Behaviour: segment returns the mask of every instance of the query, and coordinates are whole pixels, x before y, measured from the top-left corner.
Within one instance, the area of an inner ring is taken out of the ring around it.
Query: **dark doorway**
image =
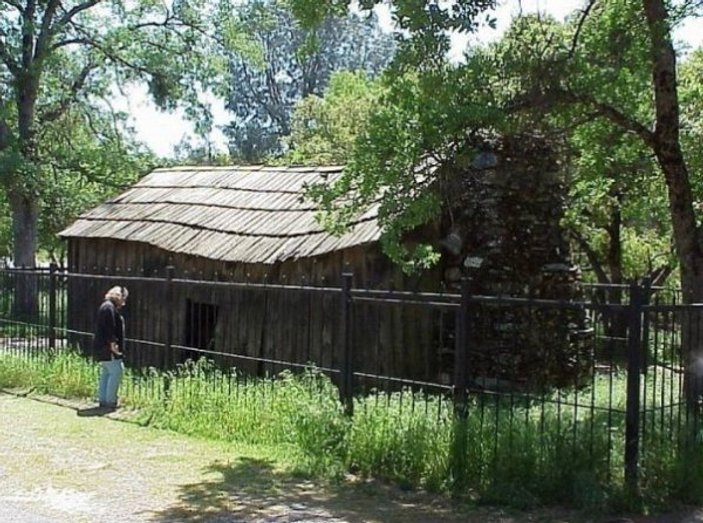
[[[185,346],[205,350],[212,350],[214,343],[215,329],[217,321],[219,307],[217,305],[195,302],[190,299],[186,300]],[[196,350],[183,350],[181,356],[181,364],[188,359],[197,360],[201,357],[208,355]]]

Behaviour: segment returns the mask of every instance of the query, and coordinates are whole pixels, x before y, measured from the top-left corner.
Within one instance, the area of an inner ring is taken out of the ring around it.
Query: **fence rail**
[[[89,355],[94,311],[106,289],[114,284],[130,285],[130,299],[125,311],[128,334],[127,362],[137,373],[154,366],[169,370],[189,360],[209,358],[232,376],[274,376],[283,370],[301,371],[313,364],[337,384],[345,412],[353,417],[361,397],[389,398],[405,389],[438,400],[450,410],[459,427],[475,427],[455,437],[469,446],[464,456],[471,454],[473,441],[492,441],[492,460],[497,463],[520,453],[513,436],[518,429],[533,434],[545,454],[556,440],[562,449],[587,449],[592,459],[602,461],[607,476],[619,467],[625,483],[635,490],[650,451],[663,441],[674,446],[692,436],[691,420],[697,429],[700,379],[691,363],[703,339],[703,304],[680,304],[673,292],[636,285],[617,289],[617,303],[602,300],[610,289],[595,286],[592,300],[566,301],[472,294],[466,282],[459,293],[422,293],[353,288],[352,274],[344,274],[341,287],[191,280],[175,278],[172,268],[159,278],[130,275],[74,274],[52,267],[48,270],[0,269],[0,343],[6,353],[33,354],[76,347]],[[30,311],[20,298],[30,277],[35,294]]]

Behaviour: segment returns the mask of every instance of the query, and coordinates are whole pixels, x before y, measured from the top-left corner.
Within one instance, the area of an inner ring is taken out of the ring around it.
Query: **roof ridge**
[[[297,191],[281,189],[258,189],[239,187],[216,186],[212,185],[142,185],[140,181],[128,188],[128,190],[137,189],[181,189],[185,190],[192,189],[209,189],[248,192],[274,194],[304,195],[304,190]]]
[[[255,165],[238,165],[218,166],[184,165],[169,167],[164,166],[154,168],[149,172],[190,171],[241,171],[264,172],[269,171],[273,172],[277,171],[298,172],[321,172],[337,170],[343,170],[345,166],[341,165],[317,166],[303,166],[299,165],[293,166],[273,166],[261,164]]]
[[[196,202],[160,201],[121,201],[114,199],[106,202],[102,205],[137,205],[135,206],[153,205],[158,205],[163,204],[168,205],[189,206],[215,208],[237,210],[271,212],[308,212],[321,210],[316,207],[311,206],[307,207],[293,208],[282,208],[246,207],[239,205],[235,205],[215,204],[207,202]],[[101,205],[92,209],[87,211],[86,215],[103,206]]]

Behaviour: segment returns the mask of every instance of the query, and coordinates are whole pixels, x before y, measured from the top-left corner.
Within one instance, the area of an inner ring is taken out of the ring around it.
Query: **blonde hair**
[[[128,291],[126,287],[118,286],[114,286],[108,290],[104,298],[113,301],[122,301],[127,299],[128,295]]]

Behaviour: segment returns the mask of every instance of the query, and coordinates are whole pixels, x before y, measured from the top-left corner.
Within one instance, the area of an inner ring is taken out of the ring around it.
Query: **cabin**
[[[340,293],[285,292],[272,287],[296,285],[339,289],[343,272],[352,272],[355,288],[446,292],[457,291],[463,278],[468,278],[476,293],[568,299],[576,292],[577,269],[570,265],[568,242],[560,224],[564,206],[564,190],[559,169],[544,141],[515,137],[472,148],[470,155],[431,167],[442,191],[443,209],[436,219],[409,235],[408,241],[427,240],[443,253],[439,265],[420,274],[408,276],[386,258],[381,249],[377,205],[356,218],[343,236],[332,236],[318,223],[316,206],[303,195],[308,184],[340,177],[344,167],[274,167],[260,166],[157,168],[129,189],[84,214],[60,234],[68,243],[68,270],[74,274],[113,275],[131,289],[126,312],[129,338],[149,341],[139,348],[142,363],[166,368],[195,355],[188,348],[207,349],[222,360],[233,353],[235,367],[252,372],[275,371],[275,364],[261,365],[261,360],[313,363],[323,368],[338,369],[341,331],[339,316]],[[356,308],[351,328],[355,335],[355,368],[362,372],[433,381],[451,380],[454,321],[452,313],[418,307],[392,308],[369,305]],[[69,329],[87,338],[92,330],[92,307],[98,303],[108,284],[107,280],[70,279]],[[514,331],[496,343],[496,335],[483,353],[477,352],[469,364],[484,375],[496,374],[497,357],[514,359],[522,374],[544,366],[528,345],[516,352]],[[521,327],[542,333],[536,342],[532,334],[524,335],[544,351],[544,343],[560,343],[559,353],[581,350],[570,334],[550,335],[528,315],[522,324],[513,313],[494,322],[509,323],[512,331]],[[165,281],[167,265],[174,267],[171,284]],[[156,277],[153,281],[129,280],[141,276]],[[226,281],[252,285],[226,286]],[[583,320],[569,322],[582,328]],[[471,340],[476,347],[486,340]],[[195,285],[191,279],[210,283]]]

